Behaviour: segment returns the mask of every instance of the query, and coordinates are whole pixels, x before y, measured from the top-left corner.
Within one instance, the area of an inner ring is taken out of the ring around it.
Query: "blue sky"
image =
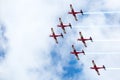
[[[5,36],[6,28],[3,24],[0,24],[0,37],[1,41],[0,52],[0,58],[1,62],[0,60],[1,64],[2,62],[6,57],[7,53],[7,37]]]
[[[0,27],[5,27],[2,29],[0,28],[0,41],[1,46],[0,53],[0,57],[4,57],[0,62],[0,80],[89,80],[114,80],[112,79],[118,80],[120,79],[119,75],[120,71],[120,66],[119,62],[120,58],[119,55],[120,49],[119,44],[120,46],[120,9],[120,5],[118,0],[99,0],[101,1],[95,0],[49,0],[0,0]],[[62,38],[58,39],[59,44],[57,45],[53,39],[48,36],[52,33],[51,32],[50,28],[53,27],[56,33],[60,33],[63,31],[55,26],[59,24],[58,18],[61,17],[64,23],[72,23],[72,29],[68,28],[66,30],[67,33],[62,40]],[[85,16],[77,15],[79,21],[75,21],[72,15],[67,14],[70,9],[69,4],[72,4],[76,11],[83,9]],[[95,71],[89,69],[92,65],[91,60],[94,59],[97,65],[105,65],[108,71],[100,70],[101,76],[98,76]],[[94,42],[92,44],[89,40],[87,43],[88,47],[86,49],[81,42],[77,42],[77,38],[79,38],[79,32],[80,30],[85,37],[92,37]],[[83,49],[86,53],[86,55],[79,54],[80,60],[78,61],[74,55],[70,54],[72,50],[71,44],[74,44],[76,49],[79,51]]]

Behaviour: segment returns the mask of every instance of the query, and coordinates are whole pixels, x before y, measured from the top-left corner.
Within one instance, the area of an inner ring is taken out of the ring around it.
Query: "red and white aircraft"
[[[53,28],[51,28],[52,33],[53,34],[49,36],[54,38],[56,43],[58,43],[57,38],[58,37],[60,37],[60,35],[63,39],[63,34],[62,33],[60,34],[55,34]]]
[[[93,65],[94,66],[89,68],[92,69],[93,69],[97,72],[98,76],[99,74],[100,76],[99,69],[103,69],[106,70],[106,69],[104,65],[101,67],[96,66],[95,62],[94,61],[93,59],[92,61]]]
[[[81,9],[80,12],[75,12],[72,6],[72,4],[70,4],[71,12],[68,12],[68,14],[72,14],[77,22],[78,20],[76,14],[77,14],[81,13],[83,16],[83,11]]]
[[[76,39],[79,41],[82,41],[85,47],[87,47],[86,42],[84,41],[91,40],[92,43],[93,41],[91,37],[89,39],[85,39],[80,31],[79,34],[81,38]]]
[[[59,20],[60,24],[56,26],[63,28],[62,29],[64,33],[66,33],[65,28],[65,27],[69,27],[72,28],[71,25],[71,23],[67,24],[63,24],[63,23],[60,17]]]
[[[73,51],[70,53],[73,54],[77,57],[78,61],[79,59],[78,54],[83,53],[85,56],[85,52],[82,50],[81,52],[77,51],[76,50],[74,47],[74,45],[72,45]]]

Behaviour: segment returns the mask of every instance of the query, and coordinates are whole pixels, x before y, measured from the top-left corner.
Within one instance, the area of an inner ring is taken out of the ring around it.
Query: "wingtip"
[[[97,75],[100,76],[100,74]]]
[[[73,54],[73,52],[69,52],[72,54]]]
[[[50,29],[53,30],[53,28]]]
[[[83,33],[81,32],[80,30],[79,34]]]
[[[60,16],[59,19],[60,20],[61,20]]]
[[[84,43],[83,43],[86,48],[88,46]]]
[[[78,56],[77,59],[78,60],[80,60]]]
[[[73,43],[72,46],[73,47],[74,47]]]
[[[66,32],[67,31],[63,30],[64,34],[66,34]]]
[[[49,35],[49,37],[52,37],[52,35]]]
[[[61,18],[59,16],[59,22],[61,22]]]
[[[78,19],[74,19],[77,21],[78,21]]]
[[[58,41],[56,41],[56,44],[58,44]]]

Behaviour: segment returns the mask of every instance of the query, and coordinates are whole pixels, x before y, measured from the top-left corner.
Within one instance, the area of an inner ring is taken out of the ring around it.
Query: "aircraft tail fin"
[[[83,51],[82,49],[82,53],[85,55],[84,49]]]
[[[72,27],[71,23],[70,22],[69,25],[71,29]]]
[[[61,37],[64,38],[63,34],[61,32]]]
[[[80,12],[83,16],[83,11],[81,10],[80,11]]]
[[[93,42],[92,37],[90,37],[91,42]]]
[[[103,69],[106,70],[106,68],[103,64]]]

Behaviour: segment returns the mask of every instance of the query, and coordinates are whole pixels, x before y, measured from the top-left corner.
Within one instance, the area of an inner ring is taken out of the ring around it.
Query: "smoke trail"
[[[89,27],[98,29],[96,28],[106,28],[104,29],[109,28],[114,28],[112,29],[116,28],[120,28],[120,25],[118,24],[114,24],[110,25],[80,25],[76,26],[77,28],[81,27],[82,28],[88,28]],[[98,27],[93,27],[96,26]]]
[[[102,11],[104,12],[100,11],[102,12],[86,12],[83,14],[120,14],[120,11]]]
[[[99,40],[101,39],[97,40],[94,40],[94,42],[109,42],[107,43],[111,42],[109,43],[114,42],[120,42],[120,39],[110,39],[112,40],[108,39],[110,40],[103,39]]]
[[[102,56],[119,56],[120,54],[120,52],[116,52],[106,51],[85,51],[86,56],[91,56],[95,55]]]
[[[116,68],[105,68],[108,70],[120,70],[120,67]]]

